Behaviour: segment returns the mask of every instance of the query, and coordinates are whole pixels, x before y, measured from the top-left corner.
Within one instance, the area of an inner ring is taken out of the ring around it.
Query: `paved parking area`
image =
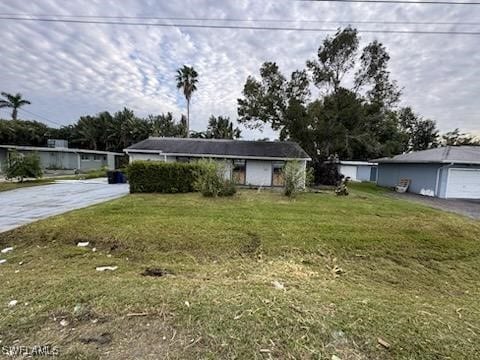
[[[480,200],[454,199],[444,199],[419,195],[410,193],[398,194],[400,193],[392,193],[395,197],[423,204],[428,206],[446,211],[455,213],[463,215],[475,219],[480,220]]]
[[[110,200],[126,195],[129,191],[128,184],[119,184],[109,185],[106,179],[79,180],[69,180],[59,181],[54,184],[45,185],[23,188],[4,192],[0,192],[0,232],[2,232],[45,218]]]

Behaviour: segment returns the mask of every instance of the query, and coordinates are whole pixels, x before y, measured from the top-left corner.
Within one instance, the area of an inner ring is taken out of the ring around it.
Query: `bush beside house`
[[[283,169],[283,174],[285,182],[284,194],[289,197],[294,197],[298,193],[305,190],[306,182],[307,182],[305,169],[301,166],[300,162],[296,161],[288,161]]]
[[[227,171],[227,166],[225,163],[209,159],[205,159],[197,162],[198,165],[201,166],[202,170],[198,175],[194,185],[195,189],[207,197],[228,196],[232,196],[237,192],[234,184],[231,180],[224,178]]]
[[[198,175],[202,170],[202,166],[195,163],[162,162],[150,161],[135,161],[128,166],[127,171],[130,187],[130,193],[183,193],[195,191],[194,185]]]
[[[40,164],[40,159],[38,155],[34,153],[35,154],[24,155],[15,151],[11,151],[8,157],[5,175],[7,179],[12,179],[17,178],[21,182],[23,182],[25,178],[39,178],[43,175]]]

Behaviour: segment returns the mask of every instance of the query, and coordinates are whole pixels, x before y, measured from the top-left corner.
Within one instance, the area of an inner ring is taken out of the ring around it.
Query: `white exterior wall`
[[[346,177],[350,177],[352,181],[357,181],[357,166],[351,165],[340,165],[339,168],[339,173],[345,176]]]
[[[128,154],[129,158],[129,162],[131,163],[134,161],[149,161],[147,160],[154,161],[163,161],[165,160],[165,156],[163,155],[152,153],[130,153]],[[168,162],[172,162],[176,161],[176,158],[171,156],[167,156],[166,158]]]
[[[115,156],[111,154],[108,154],[107,157],[107,169],[110,170],[114,170],[115,168]]]
[[[271,186],[272,182],[272,161],[250,160],[246,160],[246,185],[263,186]]]
[[[227,181],[228,180],[232,179],[232,174],[233,166],[232,161],[228,160],[218,160],[223,166],[224,164],[224,177]]]

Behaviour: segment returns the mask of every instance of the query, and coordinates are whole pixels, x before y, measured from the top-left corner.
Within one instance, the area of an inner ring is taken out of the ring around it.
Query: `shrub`
[[[18,178],[22,183],[25,178],[40,178],[42,175],[42,170],[40,164],[40,159],[38,155],[34,153],[26,155],[21,154],[16,151],[12,151],[8,153],[8,158],[6,170],[6,178],[9,179]]]
[[[209,159],[200,160],[196,163],[201,167],[201,169],[194,184],[195,189],[200,192],[205,196],[209,197],[226,196],[231,196],[236,193],[236,189],[232,181],[224,178],[227,170],[225,163]]]
[[[181,193],[190,192],[195,191],[194,184],[198,176],[202,171],[201,165],[194,163],[160,162],[152,161],[136,161],[127,166],[127,174],[129,181],[131,193],[151,193],[155,192],[162,193]]]
[[[288,161],[285,166],[283,170],[285,182],[285,186],[284,193],[286,196],[293,197],[300,191],[304,190],[305,186],[305,170],[299,161]]]
[[[223,186],[223,188],[219,194],[219,196],[232,196],[237,192],[236,187],[233,181],[231,180],[225,180]]]

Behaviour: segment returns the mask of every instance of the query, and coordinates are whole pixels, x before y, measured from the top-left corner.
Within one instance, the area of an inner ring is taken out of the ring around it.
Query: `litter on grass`
[[[78,242],[77,245],[79,247],[87,247],[89,244],[89,242]]]
[[[0,264],[2,264],[6,262],[6,259],[0,259]]]
[[[96,267],[96,271],[113,271],[119,268],[117,267],[119,266],[103,266],[101,267]]]
[[[390,343],[379,337],[377,339],[378,344],[382,346],[382,347],[386,349],[390,349],[391,345]]]
[[[3,249],[0,251],[2,253],[7,253],[13,250],[13,247],[8,247]]]
[[[272,282],[272,284],[276,289],[281,290],[285,290],[285,285],[280,282],[275,280],[275,281]]]

